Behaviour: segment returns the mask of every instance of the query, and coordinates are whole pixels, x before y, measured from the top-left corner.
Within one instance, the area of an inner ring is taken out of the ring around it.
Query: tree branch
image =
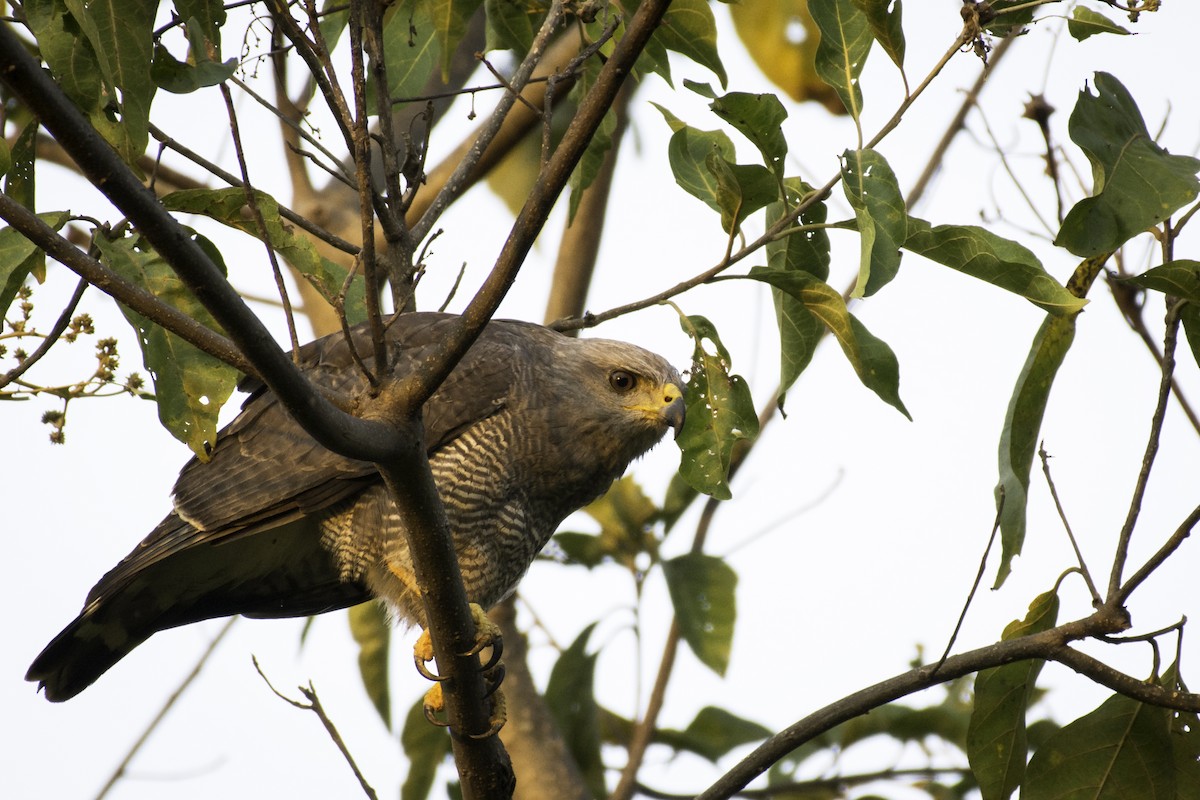
[[[413,432],[359,419],[335,407],[324,395],[316,391],[294,365],[201,248],[134,175],[24,47],[7,22],[0,26],[0,78],[38,117],[79,166],[82,173],[126,215],[219,323],[265,383],[276,393],[291,415],[324,447],[348,457],[377,462],[388,458],[394,453],[413,446]]]
[[[1096,666],[1100,663],[1071,649],[1068,642],[1103,634],[1119,632],[1128,624],[1123,616],[1102,608],[1091,616],[1034,634],[1000,642],[951,657],[937,665],[921,666],[854,693],[817,711],[770,738],[698,796],[695,800],[722,800],[733,796],[794,749],[840,724],[907,695],[981,670],[1030,659],[1057,661],[1093,677],[1111,688],[1145,703],[1178,710],[1200,711],[1200,695],[1181,692],[1150,684]]]
[[[44,250],[47,254],[91,284],[123,304],[213,356],[249,375],[258,375],[255,367],[229,339],[197,322],[189,316],[161,301],[146,289],[129,283],[98,261],[82,251],[43,222],[32,212],[5,194],[0,193],[0,216],[23,235]]]

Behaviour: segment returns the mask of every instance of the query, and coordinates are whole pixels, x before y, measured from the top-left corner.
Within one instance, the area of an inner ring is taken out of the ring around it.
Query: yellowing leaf
[[[825,106],[831,113],[845,114],[845,109],[833,88],[817,75],[815,63],[819,35],[816,25],[808,11],[808,0],[742,0],[729,6],[735,30],[758,67],[766,77],[796,101],[814,100]]]

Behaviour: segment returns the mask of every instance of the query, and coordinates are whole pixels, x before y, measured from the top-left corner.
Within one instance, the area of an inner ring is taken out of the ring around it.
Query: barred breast
[[[511,593],[560,520],[550,518],[529,501],[521,487],[522,443],[514,441],[512,415],[501,412],[468,429],[432,457],[429,464],[444,505],[468,599],[487,609]],[[385,600],[397,616],[410,623],[424,625],[424,611],[413,571],[411,555],[400,517],[383,484],[376,485],[332,509],[321,521],[322,546],[333,555],[341,581],[364,581],[375,595]]]

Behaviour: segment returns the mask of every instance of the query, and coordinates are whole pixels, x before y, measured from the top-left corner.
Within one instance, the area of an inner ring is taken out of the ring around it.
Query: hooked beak
[[[669,383],[664,387],[663,400],[664,404],[661,411],[661,416],[674,431],[675,438],[677,438],[685,422],[686,410],[683,394],[679,387],[673,383]]]

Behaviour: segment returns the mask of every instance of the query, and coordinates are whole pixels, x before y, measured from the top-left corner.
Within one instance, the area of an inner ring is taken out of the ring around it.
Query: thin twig
[[[379,377],[389,374],[389,356],[381,316],[377,274],[378,262],[376,256],[374,231],[375,209],[375,190],[370,176],[372,156],[366,95],[366,86],[363,41],[364,28],[368,26],[366,0],[351,0],[349,23],[351,66],[351,81],[353,88],[354,111],[352,120],[351,143],[357,182],[362,246],[358,261],[361,265],[366,286],[366,313],[371,335],[374,371],[363,371],[372,388],[378,386]]]
[[[526,56],[511,78],[511,91],[505,91],[487,122],[479,132],[472,147],[464,156],[420,218],[411,228],[413,239],[420,242],[429,233],[447,206],[460,195],[469,183],[469,178],[488,147],[499,132],[506,117],[516,101],[516,94],[523,91],[534,69],[540,61],[551,39],[565,17],[561,0],[554,1]]]
[[[124,775],[130,763],[164,719],[173,706],[196,678],[217,647],[239,618],[230,616],[201,655],[192,669],[166,701],[135,742],[96,796],[95,800],[102,800],[112,788]]]
[[[163,145],[181,155],[232,186],[241,188],[245,185],[243,181],[179,142],[151,123],[149,129],[150,134]],[[317,225],[308,218],[276,202],[281,217],[296,225],[337,249],[355,256],[360,248]]]
[[[1167,405],[1171,391],[1171,384],[1175,363],[1175,350],[1180,319],[1179,315],[1182,303],[1177,301],[1169,304],[1166,316],[1161,378],[1157,402],[1151,422],[1151,429],[1126,520],[1121,530],[1114,558],[1107,594],[1108,602],[1115,602],[1117,598],[1129,594],[1121,589],[1122,575],[1133,531],[1137,521],[1153,464],[1158,450]]]
[[[662,303],[680,294],[705,283],[778,238],[793,225],[803,212],[824,198],[841,180],[840,173],[831,178],[823,185],[807,195],[791,210],[756,239],[707,270],[668,289],[646,298],[594,314],[588,314],[581,318],[557,321],[552,327],[560,331],[591,327],[618,317]],[[903,100],[891,117],[864,146],[872,149],[898,126],[907,111],[924,92],[932,81],[959,51],[967,36],[965,27],[953,44],[943,55],[914,91]]]
[[[257,93],[248,85],[233,75],[229,80],[280,120],[285,125],[296,132],[298,136],[302,138],[327,158],[333,167],[322,165],[329,172],[348,184],[353,186],[353,177],[342,168],[340,160],[326,147],[318,140],[289,118],[269,101]]]
[[[256,670],[271,691],[278,697],[296,708],[314,712],[349,765],[365,794],[372,800],[377,800],[377,794],[365,778],[333,722],[323,708],[311,680],[307,687],[301,686],[297,687],[307,702],[299,701],[288,697],[274,687],[263,671],[256,657],[252,655],[252,661]]]
[[[1005,503],[1005,497],[1001,486],[997,510],[992,529],[975,577],[952,633],[940,658],[933,667],[933,674],[937,672],[946,662],[961,630],[970,606],[979,587],[986,569],[986,565],[1000,528],[1002,511]]]
[[[242,176],[242,180],[247,204],[258,230],[260,238],[265,248],[283,309],[290,340],[293,361],[299,363],[299,344],[294,315],[290,299],[280,266],[269,233],[250,179],[236,114],[231,94],[226,84],[222,83],[220,89],[225,103],[230,124],[230,130],[236,156]]]
[[[53,346],[69,326],[75,310],[89,284],[86,279],[81,279],[71,297],[50,331],[40,343],[37,348],[17,365],[0,377],[0,389],[16,380],[41,359]]]
[[[924,169],[905,198],[907,209],[915,206],[923,196],[931,179],[940,167],[951,144],[964,127],[966,117],[971,108],[975,106],[986,83],[1012,44],[1019,37],[1011,36],[1005,38],[994,48],[975,81],[964,97],[962,102],[927,161]]]
[[[1071,545],[1076,555],[1080,570],[1092,597],[1093,606],[1098,607],[1103,601],[1086,565],[1083,555],[1065,513],[1050,472],[1049,461],[1050,455],[1044,450],[1044,442],[1040,442],[1038,454],[1041,461],[1045,478],[1052,498]]]
[[[1179,547],[1185,539],[1189,537],[1192,530],[1200,521],[1200,506],[1197,506],[1185,519],[1163,545],[1121,588],[1116,596],[1118,604],[1124,604],[1131,593]]]

